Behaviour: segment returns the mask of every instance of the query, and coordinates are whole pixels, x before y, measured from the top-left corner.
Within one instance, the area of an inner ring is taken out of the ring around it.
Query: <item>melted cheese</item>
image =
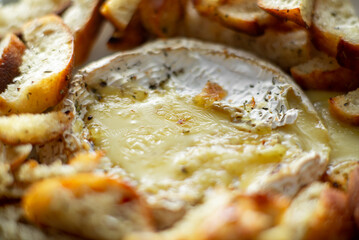
[[[330,144],[332,149],[330,157],[330,167],[334,167],[338,166],[347,162],[355,162],[359,161],[359,150],[358,146],[359,140],[359,127],[352,126],[345,123],[339,121],[332,116],[329,111],[328,106],[329,106],[328,99],[335,96],[339,95],[339,93],[332,92],[314,91],[308,91],[307,94],[312,101],[315,107],[322,119],[328,130],[330,139]]]
[[[123,169],[137,180],[139,189],[149,194],[149,201],[156,202],[160,199],[181,200],[186,202],[195,203],[200,200],[206,189],[219,185],[236,189],[244,189],[251,183],[253,179],[273,169],[278,163],[289,162],[297,152],[303,151],[294,142],[297,138],[283,137],[286,129],[259,131],[246,129],[230,120],[230,116],[224,112],[196,106],[190,96],[181,96],[171,90],[163,91],[154,90],[146,91],[140,89],[129,91],[106,87],[98,90],[103,99],[89,106],[86,123],[90,133],[91,139],[96,147],[105,150],[113,165]]]

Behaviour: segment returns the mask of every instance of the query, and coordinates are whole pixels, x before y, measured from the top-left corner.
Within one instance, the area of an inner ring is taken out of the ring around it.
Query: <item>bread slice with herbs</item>
[[[6,116],[0,116],[0,141],[7,144],[12,145],[29,144],[27,143],[36,144],[43,144],[52,140],[62,135],[65,130],[70,127],[70,124],[73,117],[72,113],[66,114],[62,112],[52,112],[44,114],[25,114]]]
[[[292,21],[304,27],[310,27],[311,25],[312,9],[313,11],[314,0],[291,0],[287,1],[277,0],[258,0],[258,6],[269,13],[282,19]]]
[[[312,46],[308,32],[295,26],[289,25],[281,25],[274,28],[270,27],[266,29],[263,35],[259,36],[251,36],[228,28],[222,25],[217,22],[202,16],[195,9],[191,1],[189,1],[186,6],[185,15],[182,28],[182,35],[191,38],[195,38],[207,41],[219,43],[229,46],[246,50],[251,52],[262,58],[266,59],[280,66],[282,69],[289,70],[290,67],[295,66],[308,61],[311,57]]]
[[[307,89],[319,90],[340,91],[350,91],[355,89],[359,87],[359,77],[357,73],[349,69],[340,66],[335,58],[329,56],[323,53],[305,63],[295,66],[290,69],[292,76],[295,80],[302,88]]]
[[[17,1],[6,1],[9,3],[2,4],[0,8],[0,38],[4,36],[9,32],[20,33],[22,27],[26,22],[36,18],[41,17],[48,14],[55,13],[60,13],[64,10],[71,4],[71,0],[19,0]]]
[[[352,218],[352,214],[349,208],[348,194],[332,187],[328,183],[314,182],[300,191],[298,195],[294,198],[277,228],[273,231],[269,231],[262,239],[278,239],[275,234],[278,233],[288,234],[286,239],[302,239],[306,240],[325,239],[352,239],[353,235],[354,225]]]
[[[99,10],[103,0],[74,0],[70,8],[67,9],[62,16],[63,20],[69,27],[74,34],[75,56],[75,66],[80,65],[85,62],[89,54],[98,34],[103,20]]]
[[[355,125],[359,125],[359,89],[350,92],[346,94],[337,96],[332,98],[330,98],[329,103],[330,103],[329,108],[332,114],[339,119],[345,122]]]
[[[359,65],[359,17],[355,14],[355,9],[350,0],[317,0],[315,4],[313,16],[313,24],[311,28],[311,31],[313,42],[318,49],[323,51],[336,58],[340,65],[356,71]]]
[[[26,112],[31,113],[38,113],[42,112],[48,108],[56,105],[65,95],[72,70],[74,51],[74,41],[70,29],[63,23],[62,19],[54,15],[49,15],[32,21],[26,24],[23,29],[23,37],[27,47],[23,56],[20,68],[20,75],[13,79],[13,83],[7,85],[6,90],[0,94],[0,114],[22,113]]]
[[[194,5],[198,12],[202,15],[216,21],[229,28],[252,35],[258,35],[263,34],[265,28],[269,25],[273,25],[278,22],[274,17],[264,11],[257,6],[257,0],[232,0],[224,2],[217,0],[194,0]]]
[[[14,34],[8,34],[0,43],[0,93],[4,91],[8,84],[12,83],[13,80],[20,72],[19,68],[22,62],[22,57],[26,48],[25,44]]]

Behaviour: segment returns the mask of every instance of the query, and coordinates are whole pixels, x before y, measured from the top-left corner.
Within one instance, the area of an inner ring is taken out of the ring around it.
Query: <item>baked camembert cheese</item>
[[[145,195],[147,201],[151,207],[175,214],[201,202],[207,191],[213,188],[222,187],[243,192],[277,192],[293,197],[302,186],[318,179],[324,172],[327,164],[329,151],[327,132],[309,101],[298,87],[286,75],[276,68],[246,53],[215,45],[188,40],[175,39],[175,40],[151,42],[140,49],[110,57],[90,65],[75,76],[69,99],[77,117],[73,130],[83,142],[89,142],[92,148],[104,150],[107,156],[100,166],[98,171],[128,179]]]

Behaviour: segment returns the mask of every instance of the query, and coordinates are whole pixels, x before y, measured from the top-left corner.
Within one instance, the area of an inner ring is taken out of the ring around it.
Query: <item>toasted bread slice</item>
[[[344,37],[341,38],[339,42],[337,50],[338,50],[337,57],[336,57],[339,64],[354,71],[358,72],[359,66],[359,19],[358,17],[350,23],[351,28],[349,29],[345,29]]]
[[[148,31],[156,36],[161,37],[169,37],[173,36],[177,33],[179,24],[183,15],[183,4],[181,0],[165,0],[160,2],[156,0],[142,0],[139,6],[139,9],[142,21],[143,24]]]
[[[62,16],[64,22],[69,26],[72,31],[74,35],[75,54],[75,66],[81,65],[87,58],[91,51],[92,46],[95,41],[100,29],[102,21],[102,17],[99,11],[102,1],[100,0],[74,0],[72,5],[66,11]]]
[[[351,239],[353,232],[353,224],[352,215],[349,209],[348,195],[343,192],[333,188],[327,183],[323,183],[315,182],[303,189],[293,200],[277,227],[266,233],[259,239],[279,239],[279,236],[284,236],[286,237],[281,239],[303,239],[307,240],[324,239]]]
[[[8,116],[4,116],[0,117],[0,141],[12,145],[29,144],[27,143],[36,144],[42,144],[52,140],[60,136],[70,125],[71,121],[73,117],[72,112],[67,114],[60,112],[52,112],[45,114],[25,114]]]
[[[358,58],[359,54],[359,19],[355,12],[355,10],[350,0],[333,0],[329,1],[325,0],[317,0],[315,4],[313,19],[313,24],[311,30],[313,41],[317,48],[327,53],[331,56],[336,57],[340,65],[350,68],[357,71],[359,64]]]
[[[148,209],[141,197],[137,194],[135,190],[124,181],[106,176],[100,176],[92,174],[80,174],[69,177],[47,179],[41,182],[34,184],[23,199],[23,207],[27,218],[34,223],[52,227],[90,239],[120,239],[129,232],[152,230],[152,226],[150,214]],[[66,211],[63,210],[66,205]]]
[[[267,29],[264,35],[256,39],[254,43],[253,42],[249,42],[248,50],[252,51],[258,55],[273,62],[277,64],[286,70],[297,63],[301,63],[305,61],[310,58],[311,54],[311,45],[309,36],[306,30],[299,29],[291,31],[284,31],[273,29]]]
[[[25,44],[14,34],[9,34],[0,42],[0,94],[6,89],[8,84],[12,83],[14,78],[20,74],[19,68],[22,62],[22,57],[26,48]]]
[[[233,0],[225,1],[199,0],[194,0],[194,5],[198,12],[202,15],[210,18],[217,21],[225,26],[233,29],[239,31],[252,35],[259,35],[263,33],[266,26],[271,25],[277,23],[276,19],[269,14],[259,8],[256,0]]]
[[[344,95],[341,95],[336,97],[330,98],[329,103],[330,101],[330,105],[329,105],[331,113],[339,119],[345,122],[355,125],[359,125],[359,89],[350,92]]]
[[[115,30],[115,31],[107,43],[108,48],[119,51],[131,49],[136,47],[143,43],[148,39],[149,35],[143,25],[141,19],[139,12],[136,12],[124,31]]]
[[[130,0],[132,1],[124,0],[108,0],[102,5],[101,10],[101,14],[105,17],[117,28],[119,32],[123,32],[126,28],[127,26],[130,22],[137,9],[141,1],[142,0]]]
[[[300,86],[305,89],[323,90],[336,91],[351,91],[359,87],[359,77],[357,73],[349,69],[342,67],[337,63],[336,59],[327,55],[323,53],[319,56],[312,59],[307,62],[297,66],[290,68],[291,75]]]
[[[313,42],[317,48],[327,53],[331,56],[336,57],[338,44],[343,33],[343,28],[348,26],[351,22],[351,18],[355,16],[354,8],[349,0],[330,0],[332,1],[324,0],[317,0],[314,7],[311,32],[313,37]]]
[[[48,14],[55,13],[61,13],[65,9],[71,4],[71,0],[21,0],[17,1],[12,1],[0,7],[0,38],[6,35],[8,32],[19,33],[21,32],[21,28],[26,22],[36,18],[41,17]]]
[[[260,57],[264,58],[273,62],[286,70],[293,66],[306,62],[311,58],[312,45],[311,44],[309,33],[306,30],[280,25],[273,28],[266,29],[264,35],[256,37],[234,31],[204,17],[200,16],[194,8],[192,3],[189,0],[185,13],[185,17],[182,28],[182,35],[193,38],[197,38],[203,40],[220,43],[237,48],[240,48],[254,53]]]
[[[314,0],[292,0],[288,1],[276,0],[258,0],[258,6],[269,13],[282,19],[292,21],[302,26],[307,28],[311,26],[312,10],[313,10]]]
[[[33,21],[24,26],[23,37],[28,48],[25,51],[20,68],[20,75],[13,80],[14,84],[9,84],[4,92],[0,94],[0,113],[5,114],[19,113],[23,112],[38,113],[43,111],[57,104],[63,98],[66,93],[69,79],[71,74],[73,62],[74,48],[73,36],[67,26],[63,23],[62,19],[54,15],[50,15]]]

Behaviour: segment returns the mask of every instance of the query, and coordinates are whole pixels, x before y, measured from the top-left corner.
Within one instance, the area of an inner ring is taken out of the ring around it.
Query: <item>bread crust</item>
[[[102,25],[103,19],[102,15],[100,13],[100,8],[103,0],[94,0],[88,5],[81,6],[82,3],[79,0],[79,3],[75,2],[65,13],[63,17],[65,23],[68,24],[74,35],[74,43],[75,51],[74,55],[75,59],[74,62],[74,66],[78,66],[84,63],[87,59],[91,51],[93,45],[100,30]],[[84,8],[82,18],[86,18],[83,25],[79,26],[72,26],[73,17],[65,14],[78,14],[78,12],[71,12],[73,8]],[[66,19],[69,18],[69,20]]]
[[[352,214],[349,208],[348,195],[341,191],[330,187],[326,187],[321,193],[314,217],[313,217],[307,233],[304,239],[307,240],[328,239],[335,240],[347,239],[351,239],[353,233],[354,227],[352,219]]]
[[[289,10],[285,9],[269,9],[262,6],[259,1],[259,6],[264,10],[274,16],[276,16],[285,20],[286,21],[292,21],[296,23],[301,26],[308,28],[308,24],[302,19],[301,14],[302,16],[300,8],[288,9]]]
[[[279,1],[267,0],[258,0],[258,6],[262,9],[274,16],[278,17],[286,21],[292,21],[303,27],[308,28],[311,26],[311,15],[313,7],[314,1],[312,0],[307,1],[305,0],[298,1],[292,5],[282,7],[283,3]]]
[[[329,56],[336,57],[337,53],[337,48],[339,40],[339,37],[329,32],[326,32],[320,29],[320,27],[316,26],[315,22],[314,22],[310,29],[310,30],[312,41],[315,47],[320,50],[328,54]]]
[[[12,83],[13,79],[20,74],[19,68],[22,62],[22,57],[25,51],[26,47],[24,43],[14,34],[8,34],[1,42],[7,42],[3,49],[0,49],[1,54],[0,59],[0,94],[6,89],[8,84]]]
[[[337,49],[338,52],[337,57],[338,63],[343,66],[359,73],[359,44],[353,44],[353,43],[349,41],[344,39],[340,39]]]

